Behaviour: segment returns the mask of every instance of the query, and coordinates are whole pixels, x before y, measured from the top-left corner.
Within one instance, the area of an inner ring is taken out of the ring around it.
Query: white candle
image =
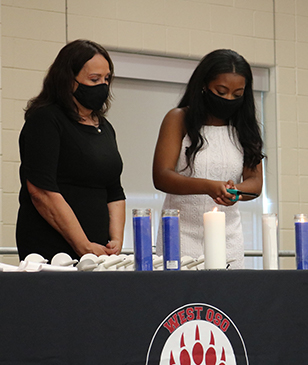
[[[213,211],[204,213],[203,217],[204,223],[204,269],[226,269],[226,244],[225,221],[225,213],[217,211],[217,207]]]
[[[279,265],[278,251],[277,232],[277,214],[263,214],[262,219],[262,226],[263,248],[263,269],[278,269]]]

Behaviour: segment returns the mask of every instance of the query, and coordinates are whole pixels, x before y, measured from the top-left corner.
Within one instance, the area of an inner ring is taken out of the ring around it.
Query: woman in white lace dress
[[[230,201],[234,196],[227,192],[228,187],[260,195],[262,188],[262,140],[258,123],[255,114],[255,106],[252,87],[252,74],[250,66],[244,58],[234,51],[222,49],[211,52],[203,58],[193,73],[178,107],[168,112],[162,123],[155,151],[153,166],[153,180],[156,188],[167,193],[163,209],[180,209],[181,245],[181,254],[191,256],[196,258],[203,254],[203,213],[211,210],[216,206],[226,214],[226,231],[227,261],[233,269],[244,268],[244,247],[240,215],[237,202]],[[157,254],[162,254],[161,226],[157,240]],[[253,199],[249,196],[240,196],[239,200]]]

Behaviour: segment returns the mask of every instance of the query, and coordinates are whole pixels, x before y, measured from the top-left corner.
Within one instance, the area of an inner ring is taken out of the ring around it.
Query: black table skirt
[[[235,271],[132,272],[22,273],[0,273],[0,364],[16,365],[25,364],[76,364],[137,365],[141,364],[218,365],[246,364],[257,365],[293,365],[306,364],[308,357],[308,271],[269,271],[241,270]]]

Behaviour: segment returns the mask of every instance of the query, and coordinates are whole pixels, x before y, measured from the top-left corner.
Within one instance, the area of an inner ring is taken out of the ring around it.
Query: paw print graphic
[[[208,346],[204,347],[200,340],[199,328],[197,324],[195,335],[195,341],[190,352],[186,347],[183,333],[180,340],[180,348],[179,365],[227,365],[226,360],[225,350],[226,349],[222,348],[220,360],[217,360],[217,350],[215,344],[215,339],[213,334],[211,331],[211,337]],[[169,364],[172,365],[176,365],[176,363],[172,352],[171,350]]]

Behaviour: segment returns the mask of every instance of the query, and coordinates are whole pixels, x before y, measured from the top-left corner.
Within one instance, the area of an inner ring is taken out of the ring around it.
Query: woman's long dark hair
[[[193,164],[196,154],[202,147],[204,142],[199,130],[205,123],[209,116],[209,112],[206,108],[202,92],[205,86],[207,88],[210,82],[218,77],[218,75],[225,73],[236,73],[244,77],[246,81],[245,89],[243,95],[244,99],[241,106],[227,123],[235,127],[241,145],[244,151],[244,166],[254,170],[264,156],[262,152],[263,143],[259,126],[255,113],[255,105],[252,86],[253,80],[251,69],[247,61],[237,53],[231,50],[223,49],[219,49],[210,53],[203,58],[193,73],[189,81],[184,95],[179,103],[178,107],[188,107],[185,119],[185,125],[187,133],[191,141],[191,145],[186,149],[186,158],[187,166],[193,171]]]
[[[39,95],[30,100],[27,105],[25,114],[26,118],[35,110],[43,106],[54,104],[58,104],[65,112],[69,117],[76,121],[80,120],[77,107],[73,100],[73,90],[74,80],[81,70],[85,63],[97,54],[101,54],[108,62],[110,71],[110,77],[109,86],[113,78],[114,72],[114,67],[111,59],[107,51],[100,45],[92,41],[79,39],[69,43],[61,49],[53,63],[50,67],[46,76],[43,82],[43,87]],[[109,108],[111,95],[109,95],[101,110],[91,113],[101,119],[105,115]]]

